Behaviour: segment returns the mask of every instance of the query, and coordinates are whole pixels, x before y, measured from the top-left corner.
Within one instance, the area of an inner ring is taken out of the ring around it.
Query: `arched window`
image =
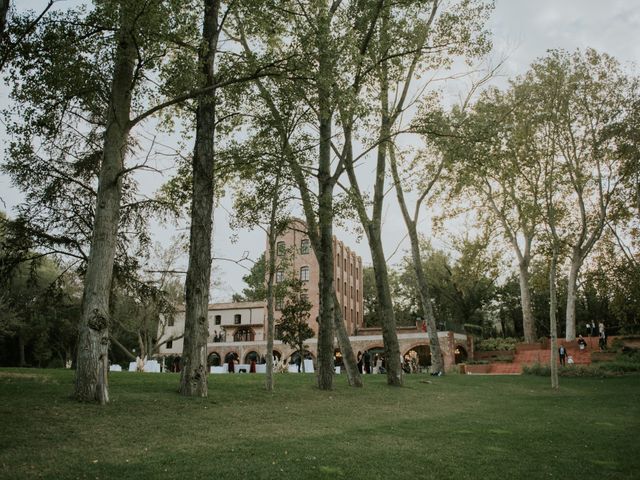
[[[286,249],[285,242],[283,241],[281,241],[277,243],[277,255],[280,256],[284,256],[285,254]]]

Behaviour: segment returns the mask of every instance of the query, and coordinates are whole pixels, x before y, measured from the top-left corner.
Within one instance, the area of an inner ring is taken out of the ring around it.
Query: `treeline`
[[[409,238],[416,299],[428,327],[433,368],[443,370],[437,334],[438,321],[479,321],[460,281],[452,283],[463,300],[454,316],[434,300],[440,292],[418,229],[425,211],[444,220],[473,211],[477,230],[492,239],[501,238],[517,262],[524,340],[533,341],[539,333],[534,313],[531,283],[535,262],[548,265],[550,333],[555,338],[557,270],[566,276],[565,337],[575,338],[577,293],[589,259],[605,234],[615,241],[614,251],[638,272],[638,83],[612,57],[590,50],[572,53],[552,51],[504,89],[484,89],[493,72],[475,80],[469,94],[456,106],[443,105],[436,83],[457,59],[479,63],[492,49],[485,25],[493,7],[486,1],[387,0],[234,0],[102,0],[78,6],[49,3],[42,12],[2,11],[1,70],[10,88],[10,103],[3,113],[9,141],[1,167],[25,196],[14,222],[29,248],[2,252],[21,263],[33,253],[60,258],[60,268],[74,270],[82,284],[77,346],[75,396],[81,401],[109,402],[108,365],[116,331],[114,289],[167,294],[148,270],[150,218],[190,218],[188,266],[185,279],[185,331],[180,386],[182,395],[207,396],[207,310],[211,279],[213,206],[226,190],[234,193],[234,225],[264,229],[269,237],[265,269],[268,310],[267,342],[272,343],[276,235],[288,224],[292,211],[303,212],[310,244],[319,262],[320,301],[317,386],[332,389],[334,338],[342,352],[349,384],[363,385],[334,294],[333,224],[348,221],[358,226],[371,253],[378,323],[382,327],[388,384],[400,386],[403,380],[396,329],[398,315],[383,241],[384,213],[394,192]],[[139,182],[168,159],[173,175],[153,197],[141,193]],[[180,140],[176,146],[160,147],[159,135],[169,133]],[[267,354],[267,389],[273,388],[272,367]],[[154,342],[138,338],[149,352]],[[154,272],[181,273],[165,267]],[[8,268],[7,280],[19,272]]]

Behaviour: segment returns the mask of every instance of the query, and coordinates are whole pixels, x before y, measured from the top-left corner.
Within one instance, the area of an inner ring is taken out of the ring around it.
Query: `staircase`
[[[516,353],[511,363],[496,362],[491,364],[490,374],[500,374],[504,375],[511,374],[518,374],[522,373],[522,365],[532,365],[536,363],[545,364],[549,364],[550,360],[550,351],[549,347],[545,347],[541,344],[523,344],[516,346]],[[597,338],[587,338],[587,346],[585,350],[580,350],[577,341],[569,342],[562,340],[558,341],[558,347],[563,344],[567,350],[569,356],[573,358],[574,364],[587,365],[591,363],[591,353],[598,350],[597,342]]]

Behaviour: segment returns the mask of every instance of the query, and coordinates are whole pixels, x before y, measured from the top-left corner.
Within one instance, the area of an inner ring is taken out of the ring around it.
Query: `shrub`
[[[560,377],[598,377],[602,378],[616,376],[625,373],[619,370],[611,370],[603,368],[604,363],[597,366],[591,365],[576,365],[574,364],[559,368],[558,373]],[[542,376],[550,376],[551,374],[550,366],[545,364],[536,363],[530,366],[523,366],[523,374]]]
[[[484,339],[477,342],[476,341],[475,348],[478,351],[515,351],[517,343],[521,343],[519,339],[510,337],[504,338],[499,337],[495,338]]]

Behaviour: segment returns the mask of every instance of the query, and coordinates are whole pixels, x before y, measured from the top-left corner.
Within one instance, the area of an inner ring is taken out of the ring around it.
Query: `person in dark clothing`
[[[566,365],[566,361],[567,351],[563,344],[561,345],[559,349],[559,354],[560,364],[561,366],[565,366]]]
[[[363,356],[361,351],[358,351],[357,356],[357,364],[358,370],[362,375],[363,371]]]
[[[370,355],[368,351],[365,351],[363,356],[364,362],[364,369],[366,374],[371,374],[371,359]]]

